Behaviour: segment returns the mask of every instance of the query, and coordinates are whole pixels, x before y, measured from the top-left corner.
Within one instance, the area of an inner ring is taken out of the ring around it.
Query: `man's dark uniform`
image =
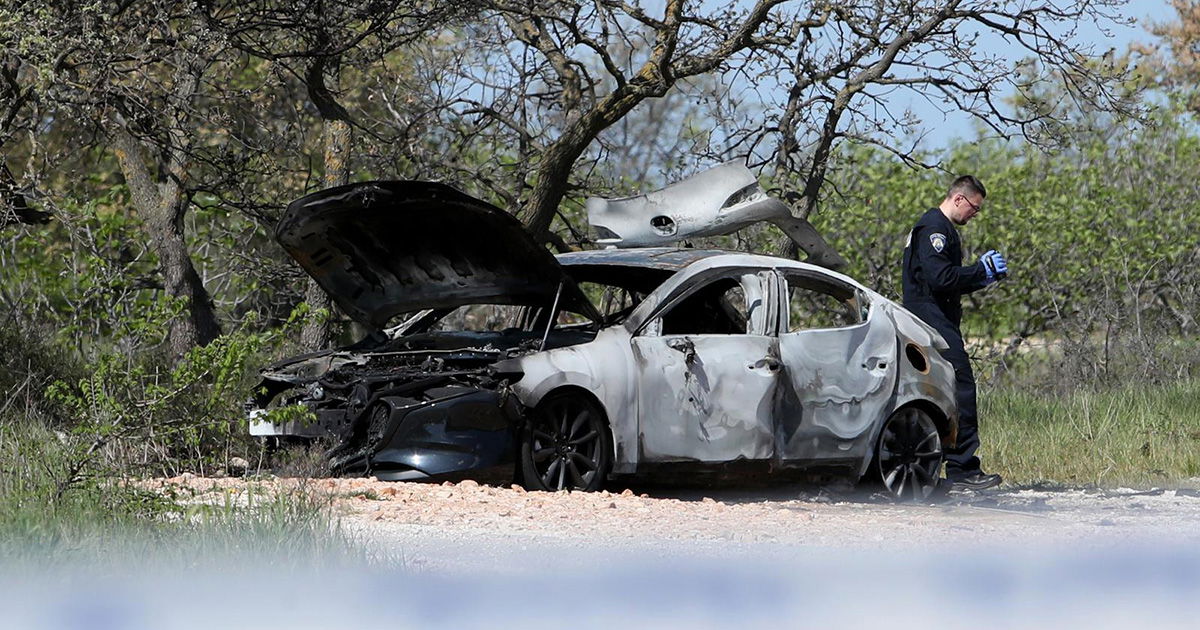
[[[961,243],[956,226],[937,208],[932,208],[920,218],[911,232],[903,256],[903,305],[938,331],[949,345],[949,349],[941,354],[956,368],[956,396],[959,409],[958,445],[946,451],[946,478],[952,482],[981,472],[979,460],[974,454],[979,445],[976,405],[976,384],[960,330],[961,318],[961,295],[980,289],[988,283],[987,273],[982,262],[963,266]]]

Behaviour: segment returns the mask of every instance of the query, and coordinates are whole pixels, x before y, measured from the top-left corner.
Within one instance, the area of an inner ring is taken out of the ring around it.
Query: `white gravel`
[[[806,557],[817,551],[875,551],[892,552],[1035,548],[1107,549],[1117,545],[1195,546],[1200,540],[1200,494],[1193,490],[1104,490],[1023,488],[1007,487],[973,494],[955,494],[931,504],[895,504],[879,497],[807,487],[774,487],[749,490],[625,490],[621,492],[567,493],[528,492],[518,487],[485,486],[469,480],[456,484],[382,482],[371,479],[338,479],[251,481],[181,477],[162,482],[197,493],[193,500],[223,500],[242,494],[247,487],[303,486],[333,498],[340,525],[377,553],[417,570],[457,573],[481,569],[517,574],[537,571],[570,557],[617,566],[632,559],[712,559],[759,558],[771,560]]]
[[[467,482],[445,485],[349,480],[233,480],[184,476],[147,484],[166,488],[183,502],[248,503],[260,493],[298,487],[328,498],[339,525],[383,561],[315,573],[280,571],[231,550],[229,567],[196,571],[147,571],[139,565],[124,575],[83,566],[0,572],[0,602],[8,627],[43,629],[118,627],[139,630],[195,630],[229,627],[306,629],[349,628],[452,628],[462,630],[568,625],[573,628],[773,629],[795,627],[927,628],[936,623],[969,624],[973,630],[1025,628],[1194,628],[1200,615],[1200,499],[1196,492],[1014,488],[951,497],[931,505],[896,505],[867,496],[795,486],[748,490],[640,490],[615,493],[534,493]]]

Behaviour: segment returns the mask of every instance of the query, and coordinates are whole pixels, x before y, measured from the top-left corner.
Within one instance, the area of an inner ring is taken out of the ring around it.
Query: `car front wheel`
[[[601,488],[611,466],[609,431],[601,409],[591,398],[581,393],[568,391],[550,395],[535,408],[522,434],[520,461],[523,485],[530,490],[575,490],[594,491]]]
[[[889,418],[877,442],[874,471],[882,481],[885,489],[894,498],[901,501],[920,501],[929,498],[937,487],[943,455],[940,436],[933,420],[926,412],[909,406],[898,411]]]

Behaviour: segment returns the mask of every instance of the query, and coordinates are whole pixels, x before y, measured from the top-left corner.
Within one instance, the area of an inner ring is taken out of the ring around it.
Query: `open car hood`
[[[449,308],[475,303],[551,305],[565,273],[551,254],[535,242],[516,219],[504,211],[443,184],[418,181],[376,181],[341,186],[310,194],[290,204],[275,231],[281,245],[353,319],[378,330],[399,313],[428,309]]]

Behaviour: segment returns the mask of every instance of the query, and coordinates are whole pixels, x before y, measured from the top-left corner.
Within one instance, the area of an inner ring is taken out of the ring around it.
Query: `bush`
[[[984,373],[1066,391],[1079,387],[1105,387],[1133,380],[1162,383],[1195,374],[1200,355],[1185,351],[1195,345],[1200,315],[1200,284],[1194,271],[1200,263],[1200,188],[1193,169],[1200,160],[1200,139],[1184,124],[1168,118],[1119,140],[1081,135],[1076,149],[1052,155],[994,140],[962,144],[941,161],[949,173],[975,173],[990,189],[984,212],[962,230],[967,264],[993,247],[1006,253],[1012,270],[1007,281],[965,297],[963,330]],[[940,201],[952,175],[931,171],[913,172],[888,154],[862,149],[839,156],[839,178],[814,223],[851,262],[848,273],[896,300],[900,297],[900,260],[908,231],[920,214]],[[1023,349],[1031,340],[1049,351],[1028,353]],[[1054,379],[1044,380],[1046,362],[1051,362]],[[918,156],[931,163],[937,156]]]
[[[56,381],[46,391],[46,397],[72,418],[68,437],[81,473],[90,466],[128,473],[172,475],[189,470],[203,475],[215,473],[235,454],[253,461],[260,447],[248,438],[244,406],[258,366],[265,361],[264,350],[276,348],[282,339],[294,335],[306,311],[298,310],[286,326],[267,332],[236,331],[222,336],[207,346],[194,348],[173,366],[164,365],[155,353],[141,355],[113,351],[101,353],[85,365],[86,376],[74,382]]]

